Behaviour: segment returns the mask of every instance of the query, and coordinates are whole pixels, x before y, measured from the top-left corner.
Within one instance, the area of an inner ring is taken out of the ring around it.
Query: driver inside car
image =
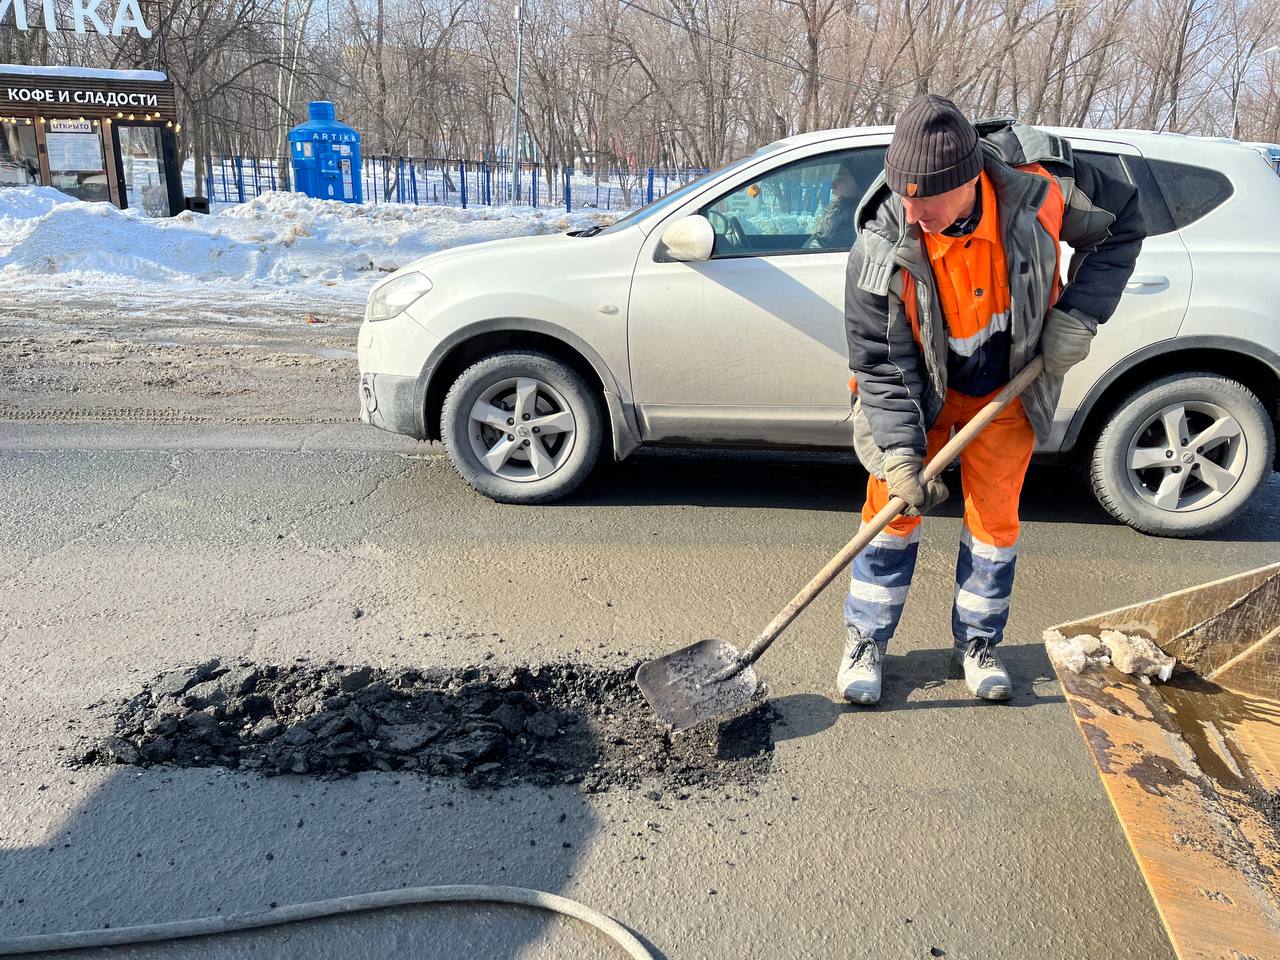
[[[808,249],[837,249],[844,251],[851,249],[855,238],[854,217],[861,191],[850,165],[851,161],[846,158],[838,167],[831,181],[831,200],[816,218],[810,238],[804,246]]]

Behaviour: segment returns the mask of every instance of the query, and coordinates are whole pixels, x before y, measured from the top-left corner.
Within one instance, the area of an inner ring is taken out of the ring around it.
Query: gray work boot
[[[863,639],[853,627],[847,629],[847,640],[836,682],[837,690],[844,699],[857,704],[870,705],[877,703],[880,697],[882,681],[882,653],[874,641]]]
[[[986,638],[972,640],[967,646],[955,646],[954,657],[962,666],[967,686],[976,697],[987,700],[1007,700],[1011,696],[1012,686],[1007,672]]]

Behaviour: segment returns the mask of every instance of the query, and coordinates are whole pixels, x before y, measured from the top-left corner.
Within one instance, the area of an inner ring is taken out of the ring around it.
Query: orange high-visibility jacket
[[[1005,121],[979,126],[984,149],[984,165],[1000,214],[1000,239],[1009,284],[1010,374],[1023,368],[1037,352],[1044,318],[1051,308],[1063,310],[1094,327],[1112,314],[1131,274],[1145,233],[1135,188],[1074,156],[1067,141],[1035,128]],[[919,229],[907,227],[901,201],[887,188],[882,178],[866,193],[856,217],[858,236],[849,258],[846,280],[845,317],[851,370],[858,386],[853,418],[855,448],[867,469],[880,472],[883,451],[897,449],[925,450],[925,434],[936,418],[946,395],[948,332],[936,279]],[[1062,381],[1041,376],[1021,398],[1038,437],[1047,436]],[[1067,286],[1059,288],[1059,239],[1074,248]]]

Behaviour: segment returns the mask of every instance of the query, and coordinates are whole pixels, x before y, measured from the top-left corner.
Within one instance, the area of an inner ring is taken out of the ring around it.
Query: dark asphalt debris
[[[299,663],[287,665],[225,664],[216,660],[159,676],[134,697],[114,705],[108,717],[115,728],[79,754],[82,763],[183,767],[225,767],[271,775],[291,774],[335,778],[367,771],[414,771],[425,776],[458,779],[474,789],[515,784],[578,784],[589,793],[614,787],[636,788],[652,778],[674,787],[706,788],[755,782],[769,771],[775,711],[763,700],[738,717],[673,736],[656,719],[634,684],[634,668],[606,669],[567,662],[514,668],[470,667],[455,671],[394,670]]]
[[[1277,849],[1280,849],[1280,791],[1267,791],[1259,789],[1246,790],[1246,794],[1255,810],[1260,814],[1275,833]]]

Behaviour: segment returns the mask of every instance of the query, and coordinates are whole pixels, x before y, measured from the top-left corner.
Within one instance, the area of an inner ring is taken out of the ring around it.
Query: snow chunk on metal
[[[1103,630],[1100,640],[1107,649],[1113,665],[1122,672],[1141,677],[1158,677],[1162,682],[1168,680],[1172,674],[1176,661],[1161,650],[1148,638],[1138,635],[1125,634],[1114,630]]]
[[[1084,635],[1068,638],[1055,630],[1047,630],[1044,636],[1047,650],[1055,666],[1067,669],[1078,674],[1091,667],[1099,667],[1107,665],[1110,661],[1099,639],[1090,635]]]
[[[1152,677],[1166,682],[1172,675],[1176,660],[1166,654],[1147,637],[1110,630],[1102,631],[1101,637],[1083,634],[1068,638],[1056,630],[1047,630],[1044,635],[1047,650],[1054,664],[1075,673],[1111,665],[1121,672],[1147,680]]]

